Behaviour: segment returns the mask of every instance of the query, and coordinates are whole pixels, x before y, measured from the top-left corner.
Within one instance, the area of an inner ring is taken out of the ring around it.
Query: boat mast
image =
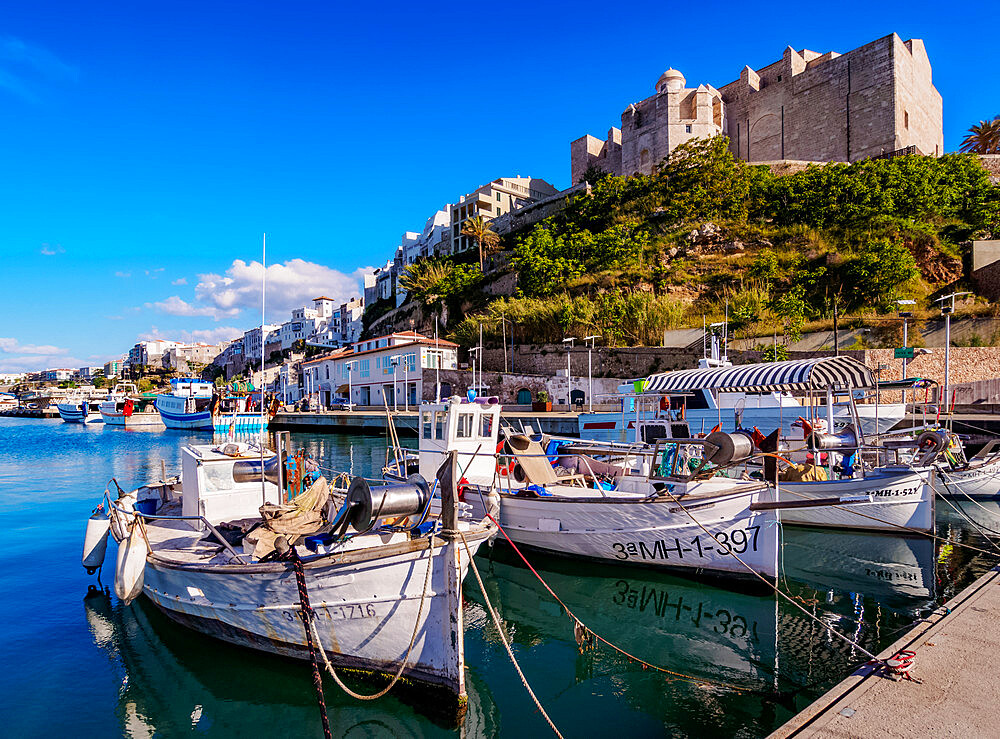
[[[262,505],[266,503],[266,490],[264,464],[265,425],[264,390],[265,348],[264,334],[266,290],[266,231],[262,236],[262,289],[261,293],[262,299],[261,326],[260,330],[261,350],[260,404],[261,418],[260,441],[260,460],[262,495]]]

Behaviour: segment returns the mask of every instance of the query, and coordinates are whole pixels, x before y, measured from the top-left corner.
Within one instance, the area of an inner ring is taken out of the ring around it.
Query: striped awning
[[[681,392],[700,389],[712,389],[724,391],[798,391],[834,389],[870,389],[875,387],[875,379],[866,365],[851,357],[840,356],[757,364],[676,371],[651,375],[646,382],[642,394]]]

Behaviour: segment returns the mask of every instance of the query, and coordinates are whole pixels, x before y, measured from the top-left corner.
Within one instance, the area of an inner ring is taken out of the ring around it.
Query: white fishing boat
[[[0,393],[0,413],[14,411],[20,406],[17,399],[14,395],[4,393]]]
[[[763,479],[776,484],[777,500],[774,505],[780,508],[782,523],[880,531],[931,531],[934,526],[934,500],[930,465],[936,452],[908,465],[887,465],[871,468],[857,466],[848,473],[842,465],[839,479],[834,474],[838,455],[847,458],[865,444],[865,434],[856,412],[855,394],[876,388],[876,379],[864,364],[852,358],[836,356],[812,359],[675,372],[651,376],[644,393],[684,392],[697,387],[723,392],[798,392],[816,399],[814,419],[824,417],[828,427],[834,427],[835,412],[833,398],[838,394],[847,395],[855,424],[837,434],[810,433],[804,444],[816,461],[794,466],[796,475],[777,473],[778,463],[788,464],[788,460],[779,456],[780,430],[775,429],[760,447],[763,454]],[[825,465],[820,463],[824,454],[827,458]]]
[[[749,440],[722,433],[704,440],[673,441],[645,455],[625,454],[631,466],[621,468],[613,483],[601,484],[595,475],[557,476],[540,443],[523,434],[506,433],[500,442],[500,405],[464,401],[456,396],[445,403],[420,406],[419,469],[422,475],[434,470],[447,453],[457,451],[466,488],[465,501],[473,505],[474,516],[487,512],[479,492],[500,488],[499,523],[514,542],[552,553],[581,558],[682,571],[699,576],[746,579],[760,584],[759,576],[773,581],[777,572],[778,529],[776,512],[754,510],[754,505],[770,499],[770,490],[761,482],[726,479],[700,470],[664,469],[663,456],[683,457],[695,450],[720,465],[751,451]]]
[[[102,565],[109,528],[118,545],[114,592],[127,604],[141,593],[177,623],[222,640],[274,654],[309,659],[313,646],[329,660],[329,669],[346,668],[358,674],[401,674],[407,684],[441,693],[435,700],[453,718],[465,712],[465,682],[460,588],[472,553],[496,531],[487,523],[460,519],[450,467],[440,478],[443,500],[441,521],[425,521],[431,493],[422,478],[374,489],[357,477],[348,490],[330,490],[322,477],[308,491],[286,504],[284,473],[279,456],[228,443],[220,447],[189,445],[182,450],[182,478],[106,495],[102,507],[89,520],[82,564],[92,570]],[[407,526],[400,518],[412,515],[415,523]]]
[[[171,381],[171,392],[157,396],[156,408],[165,426],[171,429],[205,430],[220,433],[232,432],[243,435],[256,434],[266,428],[274,409],[259,410],[261,393],[217,391],[213,384],[193,378],[176,378]]]
[[[954,434],[948,433],[948,442],[935,466],[934,486],[938,495],[957,500],[969,499],[984,500],[1000,498],[1000,451],[996,440],[991,442],[972,458],[967,459],[960,439]]]
[[[98,423],[103,421],[99,407],[99,402],[80,395],[76,395],[57,404],[58,413],[64,422],[85,424],[92,423]]]
[[[100,413],[106,425],[133,427],[162,427],[163,423],[155,407],[155,399],[141,395],[133,383],[118,383],[104,401],[99,404]]]
[[[578,433],[582,439],[617,442],[643,441],[642,426],[681,423],[693,434],[706,434],[715,429],[729,432],[756,427],[767,433],[780,428],[782,438],[802,438],[798,424],[800,417],[815,418],[817,407],[815,395],[805,397],[810,391],[783,387],[771,389],[752,382],[752,367],[764,367],[791,362],[733,366],[720,346],[719,337],[712,335],[711,355],[699,360],[698,368],[659,374],[629,382],[618,387],[617,399],[621,407],[614,412],[583,413],[578,416]],[[853,394],[860,394],[855,387],[855,393],[832,399],[830,421],[832,430],[859,425],[864,435],[871,436],[883,433],[897,425],[905,416],[906,408],[903,403],[857,402]],[[722,370],[728,368],[733,369],[740,386],[732,388],[698,384],[697,379],[712,377],[706,370]],[[662,378],[669,376],[673,393],[655,393],[663,387]],[[683,396],[676,394],[683,384]]]

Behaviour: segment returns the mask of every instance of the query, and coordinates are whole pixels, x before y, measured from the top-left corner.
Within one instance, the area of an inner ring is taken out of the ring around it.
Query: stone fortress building
[[[943,151],[942,99],[932,82],[931,66],[921,39],[903,40],[895,33],[843,54],[786,48],[782,59],[757,71],[745,66],[738,79],[717,89],[705,83],[691,89],[680,72],[670,68],[658,78],[653,96],[628,106],[621,116],[621,128],[610,128],[606,141],[587,135],[570,143],[572,183],[578,183],[590,165],[615,175],[648,174],[668,153],[686,140],[726,134],[733,154],[746,162],[805,161],[853,161],[904,150],[938,157]]]

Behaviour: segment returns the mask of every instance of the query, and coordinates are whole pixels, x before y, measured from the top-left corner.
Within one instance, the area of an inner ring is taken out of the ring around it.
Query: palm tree
[[[969,128],[960,148],[962,152],[981,154],[1000,154],[1000,116],[996,116],[992,121],[981,121],[978,125],[974,125]]]
[[[431,304],[436,302],[440,296],[436,292],[438,284],[447,277],[451,270],[451,265],[446,262],[435,259],[424,259],[406,267],[399,279],[399,285],[410,295],[426,304]]]
[[[464,225],[462,230],[462,234],[471,238],[477,243],[479,250],[479,261],[481,273],[483,270],[484,251],[489,253],[499,245],[499,236],[490,228],[490,224],[480,216],[476,216],[467,220]]]

